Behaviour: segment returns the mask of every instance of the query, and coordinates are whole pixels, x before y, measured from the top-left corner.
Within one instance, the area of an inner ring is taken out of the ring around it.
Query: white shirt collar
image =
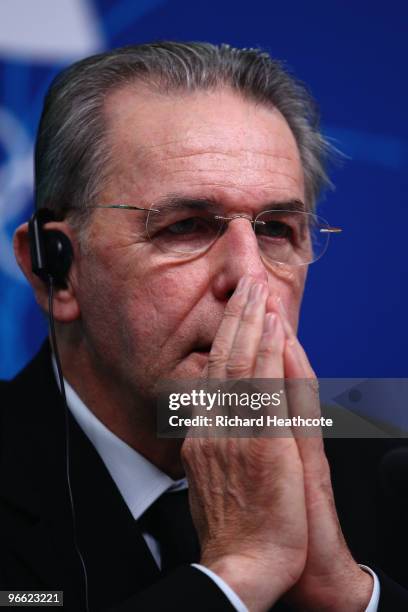
[[[76,421],[93,445],[100,456],[120,492],[134,519],[138,519],[165,491],[176,491],[187,487],[187,482],[185,478],[175,481],[168,476],[112,432],[89,410],[68,382],[64,379],[68,407]],[[58,381],[55,359],[53,355],[52,359],[54,372]]]

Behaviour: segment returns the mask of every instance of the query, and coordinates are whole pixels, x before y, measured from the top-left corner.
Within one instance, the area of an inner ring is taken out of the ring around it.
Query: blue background
[[[104,48],[155,39],[204,40],[242,46],[261,46],[286,63],[299,78],[306,82],[320,105],[324,131],[347,157],[331,174],[336,187],[321,204],[320,214],[332,224],[343,227],[343,234],[334,237],[324,258],[311,267],[302,311],[300,336],[317,374],[322,377],[403,377],[408,375],[405,353],[408,339],[407,304],[408,178],[406,170],[408,151],[407,90],[408,6],[405,2],[317,0],[302,1],[172,0],[93,0],[90,4]],[[11,262],[11,239],[15,227],[29,216],[32,207],[29,158],[44,93],[51,79],[62,66],[74,58],[34,60],[0,51],[0,108],[17,121],[23,135],[9,121],[6,133],[0,115],[0,377],[11,377],[30,359],[46,334],[45,322],[34,302],[30,289]],[[54,26],[64,28],[63,19]]]

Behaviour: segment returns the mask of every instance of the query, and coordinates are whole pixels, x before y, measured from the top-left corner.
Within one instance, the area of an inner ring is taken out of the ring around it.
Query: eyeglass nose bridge
[[[238,213],[229,217],[225,217],[220,215],[215,215],[215,219],[222,221],[227,225],[233,220],[237,218],[243,218],[249,221],[251,224],[254,230],[255,230],[255,225],[259,224],[260,225],[265,225],[265,222],[261,220],[253,219],[247,214],[245,213]]]

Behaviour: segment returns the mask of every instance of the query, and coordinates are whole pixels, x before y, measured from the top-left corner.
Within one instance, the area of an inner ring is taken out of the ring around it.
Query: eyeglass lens
[[[272,210],[261,212],[253,221],[249,219],[255,231],[259,247],[264,256],[271,261],[285,264],[296,265],[311,263],[320,257],[327,248],[329,233],[324,231],[328,226],[326,221],[310,213],[295,211]],[[235,218],[220,219],[211,211],[169,205],[163,208],[158,212],[150,210],[146,222],[147,233],[150,239],[161,251],[187,257],[206,250],[216,241],[220,234],[226,231],[228,223]]]

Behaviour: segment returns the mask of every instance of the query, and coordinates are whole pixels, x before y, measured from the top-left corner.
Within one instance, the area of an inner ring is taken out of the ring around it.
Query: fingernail
[[[275,296],[275,301],[278,306],[278,309],[281,315],[282,315],[281,318],[283,325],[284,330],[287,338],[289,338],[294,335],[294,333],[291,325],[289,322],[286,308],[285,307],[282,299],[281,296]]]
[[[248,276],[243,276],[239,281],[235,290],[235,294],[239,294],[243,293],[248,286],[249,282],[249,280]]]
[[[268,313],[265,315],[264,328],[264,333],[267,334],[271,334],[275,331],[276,325],[276,314],[274,313]]]
[[[281,296],[277,296],[276,299],[276,301],[281,312],[286,315],[286,310],[282,300]]]
[[[255,283],[251,288],[249,295],[249,302],[254,303],[256,303],[260,301],[264,296],[266,290],[265,285],[259,283]]]

